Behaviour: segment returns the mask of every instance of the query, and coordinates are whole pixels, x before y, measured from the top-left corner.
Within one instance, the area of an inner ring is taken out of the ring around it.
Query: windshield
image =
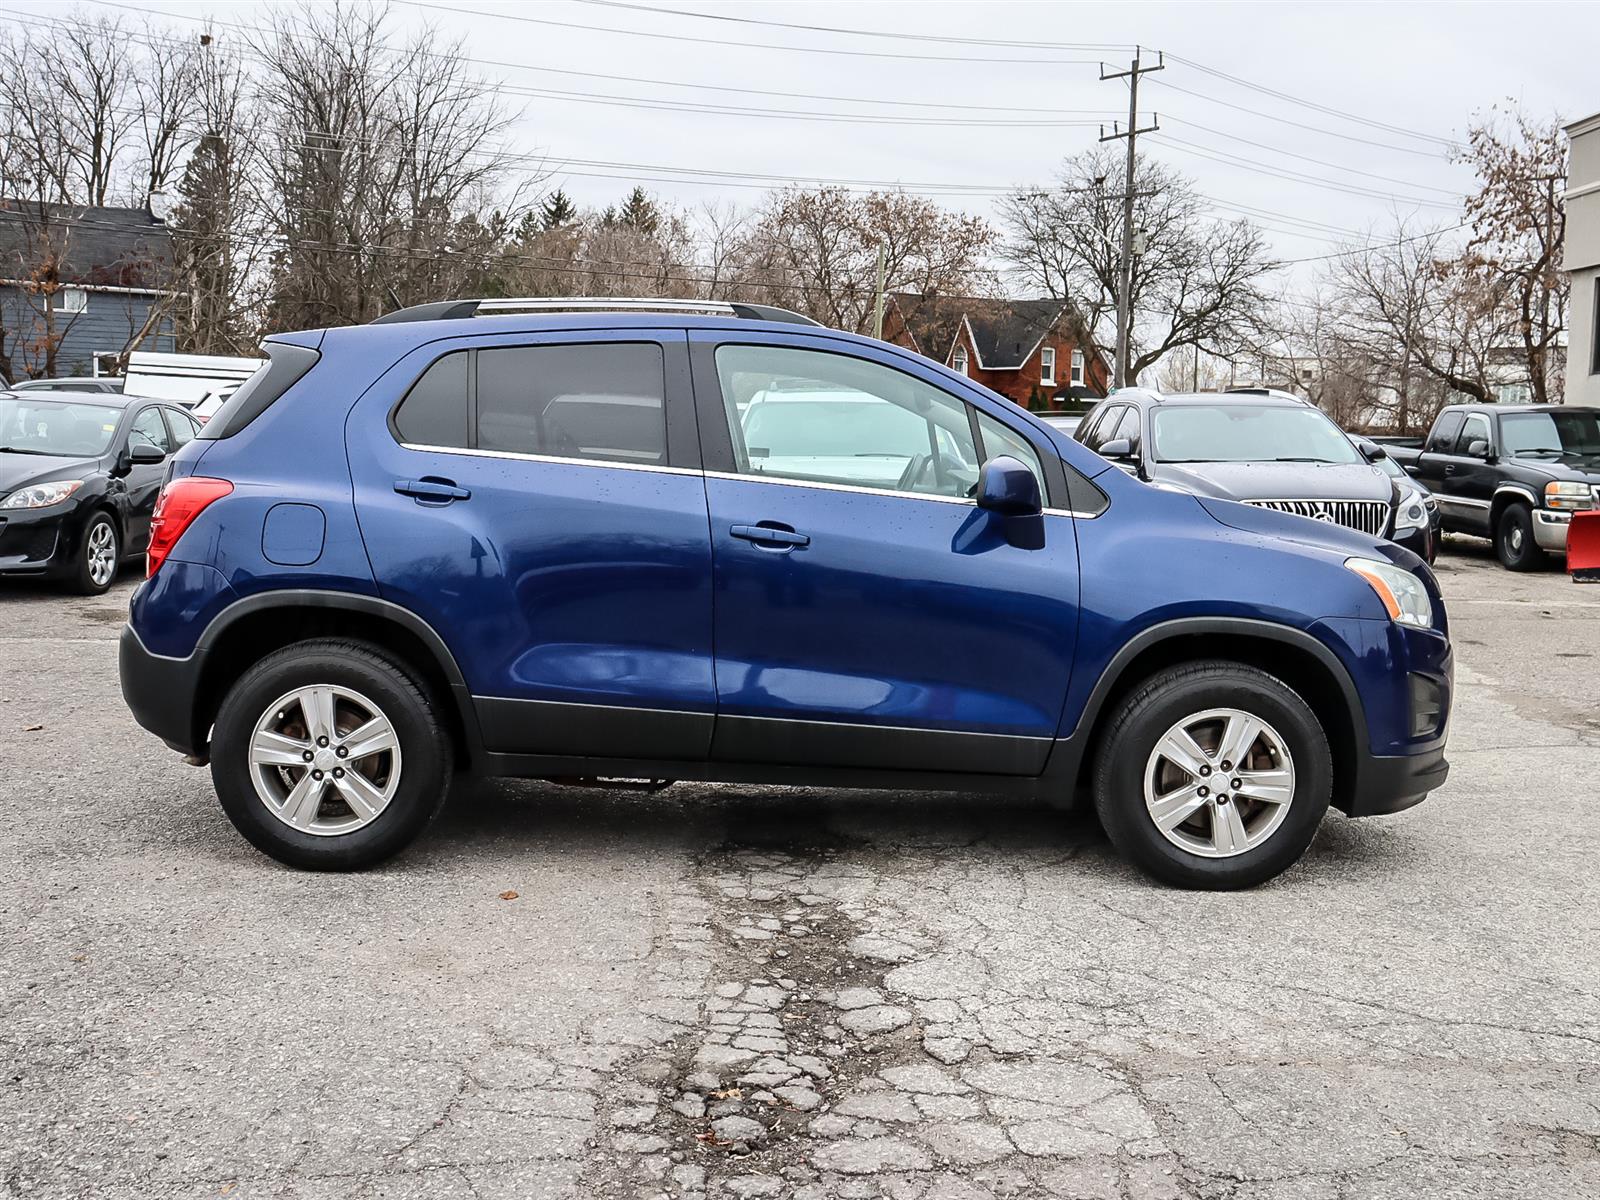
[[[36,396],[21,395],[0,398],[0,451],[69,457],[97,457],[107,451],[120,414],[116,408],[88,403],[49,399],[43,394]]]
[[[1155,457],[1165,462],[1312,462],[1351,464],[1364,462],[1358,450],[1330,419],[1314,408],[1253,405],[1180,405],[1157,407],[1152,424]]]
[[[1591,457],[1600,456],[1600,412],[1579,410],[1563,412],[1536,412],[1503,415],[1501,419],[1502,453],[1514,457],[1564,454]]]

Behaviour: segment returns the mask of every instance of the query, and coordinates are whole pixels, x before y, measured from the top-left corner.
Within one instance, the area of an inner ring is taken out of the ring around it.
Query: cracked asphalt
[[[988,1196],[1317,1200],[1345,1197],[1576,1197],[1600,1195],[1600,826],[1595,819],[1600,589],[1501,571],[1482,544],[1458,539],[1440,560],[1460,664],[1450,783],[1419,809],[1359,823],[1332,814],[1302,865],[1258,891],[1216,895],[1163,890],[1121,865],[1091,820],[1034,805],[963,796],[686,785],[651,796],[516,782],[472,786],[404,857],[360,876],[298,875],[256,854],[232,831],[198,772],[135,727],[116,691],[115,639],[133,580],[92,601],[13,584],[0,590],[0,770],[6,814],[0,890],[0,1194],[9,1197],[410,1197],[982,1200]]]

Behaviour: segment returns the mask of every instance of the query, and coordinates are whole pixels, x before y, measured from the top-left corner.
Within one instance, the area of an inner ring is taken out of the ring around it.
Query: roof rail
[[[703,314],[816,326],[821,323],[801,314],[773,306],[722,301],[588,297],[532,297],[456,300],[432,302],[400,309],[373,319],[371,324],[453,319],[521,312],[608,312]]]

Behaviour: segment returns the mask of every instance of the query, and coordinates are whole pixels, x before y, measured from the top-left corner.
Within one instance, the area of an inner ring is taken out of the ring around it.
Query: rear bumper
[[[146,649],[131,626],[124,626],[119,644],[119,674],[124,700],[140,725],[163,740],[171,748],[185,754],[200,754],[204,749],[207,731],[195,729],[196,696],[205,654],[205,649],[198,649],[186,659],[176,659],[157,655]]]
[[[1382,815],[1398,812],[1420,803],[1431,792],[1444,784],[1448,776],[1449,766],[1442,746],[1430,751],[1410,756],[1369,756],[1360,764],[1346,815],[1354,817]]]

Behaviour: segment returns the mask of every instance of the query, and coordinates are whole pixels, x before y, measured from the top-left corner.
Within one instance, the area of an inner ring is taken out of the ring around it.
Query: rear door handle
[[[446,504],[453,501],[470,499],[470,490],[457,486],[452,481],[435,478],[424,478],[415,480],[403,479],[394,481],[394,491],[399,494],[410,496],[423,503]]]
[[[788,549],[809,546],[810,537],[786,527],[740,524],[731,526],[729,535],[769,548],[780,548]]]

